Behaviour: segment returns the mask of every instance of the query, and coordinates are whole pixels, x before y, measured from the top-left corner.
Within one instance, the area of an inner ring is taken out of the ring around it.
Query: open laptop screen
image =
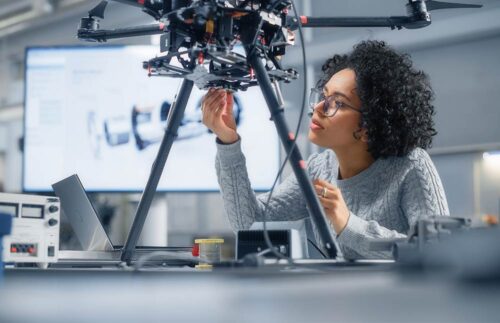
[[[62,208],[84,250],[91,251],[106,251],[114,249],[112,244],[100,220],[96,211],[87,195],[83,186],[76,173],[52,185],[56,194],[60,199]]]

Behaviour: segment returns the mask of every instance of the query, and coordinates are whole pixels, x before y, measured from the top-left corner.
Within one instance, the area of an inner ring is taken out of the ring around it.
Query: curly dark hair
[[[393,156],[404,156],[417,147],[425,149],[430,147],[432,143],[432,137],[438,133],[434,128],[433,116],[435,112],[431,101],[435,98],[427,75],[422,71],[414,69],[409,55],[398,53],[382,41],[364,41],[354,46],[353,52],[346,55],[335,55],[326,61],[322,67],[323,75],[317,84],[319,88],[323,87],[335,73],[346,68],[352,69],[356,74],[357,93],[362,103],[362,115],[359,127],[367,129],[368,139],[368,150],[375,159]]]

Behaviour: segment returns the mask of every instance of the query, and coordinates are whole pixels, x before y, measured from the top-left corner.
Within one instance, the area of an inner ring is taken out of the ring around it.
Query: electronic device
[[[12,218],[12,229],[11,234],[4,237],[3,242],[3,258],[5,263],[21,264],[28,263],[34,263],[43,268],[47,267],[49,263],[54,263],[58,261],[59,245],[60,207],[60,202],[58,197],[44,196],[21,194],[0,193],[0,213],[9,214]]]
[[[294,259],[305,259],[310,257],[310,254],[307,241],[307,236],[306,219],[294,221],[276,221],[266,222],[265,227],[269,231],[271,242],[280,252],[285,251],[285,255]],[[240,259],[250,253],[261,253],[268,249],[264,239],[264,222],[254,222],[248,230],[242,230],[238,231],[236,239],[236,246],[235,251],[236,259]],[[263,256],[270,257],[275,255],[266,252]]]
[[[83,250],[62,250],[59,254],[59,262],[53,265],[61,268],[76,267],[115,267],[121,265],[122,246],[117,246],[112,243],[103,226],[101,221],[78,176],[75,174],[52,185],[56,195],[60,198],[62,210],[70,223],[77,238],[82,246]],[[135,262],[142,257],[149,255],[153,252],[168,252],[172,253],[169,257],[161,257],[148,261],[149,264],[156,265],[165,265],[165,264],[178,266],[187,265],[192,265],[193,262],[175,258],[172,254],[176,254],[182,255],[191,252],[191,247],[170,247],[136,246],[135,254],[131,261]]]
[[[72,174],[79,174],[88,192],[142,192],[165,130],[170,109],[179,85],[179,80],[170,78],[149,78],[138,62],[158,53],[156,46],[92,46],[31,47],[26,50],[26,87],[25,96],[23,174],[23,192],[52,192],[51,184]],[[213,167],[216,151],[213,134],[201,123],[201,99],[205,92],[196,88],[188,104],[175,140],[179,144],[175,145],[158,186],[158,191],[194,192],[217,191],[219,187]],[[265,106],[265,100],[258,88],[248,89],[248,95],[235,94],[235,113],[240,116],[238,124],[242,138],[242,148],[248,153],[247,164],[253,188],[258,191],[268,190],[279,167],[279,142],[273,125],[266,110],[257,108]],[[121,167],[115,167],[118,160]]]
[[[55,193],[61,200],[61,206],[67,219],[70,223],[84,251],[108,251],[115,250],[106,232],[96,211],[86,193],[80,180],[77,175],[73,175],[52,185]]]
[[[272,244],[282,255],[294,259],[302,259],[307,258],[306,252],[303,248],[298,230],[292,229],[284,229],[280,230],[272,229],[267,230]],[[266,257],[274,257],[266,243],[264,237],[264,230],[240,230],[237,232],[236,245],[236,260],[241,259],[247,255],[256,253]]]
[[[296,135],[289,130],[283,114],[282,97],[279,82],[289,82],[298,76],[296,70],[283,68],[280,62],[286,48],[294,43],[294,36],[291,30],[298,28],[302,40],[302,27],[363,27],[420,28],[431,24],[429,10],[452,8],[476,8],[482,6],[457,4],[427,0],[409,0],[406,6],[408,15],[401,17],[365,17],[319,18],[299,17],[292,0],[155,0],[151,1],[117,0],[122,3],[138,7],[155,19],[158,24],[110,30],[100,29],[98,17],[103,19],[107,1],[103,1],[91,10],[88,16],[81,19],[77,34],[79,39],[101,42],[116,38],[161,34],[160,49],[165,55],[153,58],[143,64],[149,75],[166,76],[183,79],[176,101],[173,105],[165,133],[134,219],[133,226],[125,245],[122,260],[129,262],[143,226],[165,164],[183,118],[184,112],[194,85],[201,89],[216,87],[232,90],[246,90],[250,87],[258,85],[261,89],[292,168],[305,197],[308,209],[322,240],[321,246],[331,258],[337,257],[337,250],[322,207],[306,170],[304,160],[295,144]],[[242,55],[234,51],[235,44],[241,44],[246,52]],[[293,11],[294,15],[287,15]]]
[[[122,247],[114,245],[105,230],[97,212],[89,198],[81,181],[78,175],[74,174],[52,185],[56,195],[60,198],[61,207],[83,249],[86,253],[79,253],[76,251],[65,252],[64,254],[70,254],[73,258],[78,257],[83,254],[92,255],[106,255],[97,257],[109,260],[111,254],[117,256],[116,252],[107,254],[101,252],[106,251],[121,251]],[[166,250],[171,251],[191,251],[190,247],[164,247],[140,246],[141,252]]]

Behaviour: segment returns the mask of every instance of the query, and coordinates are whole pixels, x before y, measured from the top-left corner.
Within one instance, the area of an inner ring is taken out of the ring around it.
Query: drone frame
[[[431,22],[429,10],[452,8],[478,8],[482,5],[455,4],[430,0],[407,0],[407,16],[379,17],[340,17],[336,18],[294,17],[287,17],[288,8],[292,5],[291,0],[267,0],[270,11],[265,14],[240,8],[217,8],[221,10],[232,10],[234,15],[246,27],[239,30],[239,40],[243,45],[246,56],[235,54],[225,49],[232,48],[231,43],[222,50],[216,46],[207,46],[203,48],[190,48],[198,43],[192,39],[193,24],[208,25],[213,23],[206,19],[213,13],[212,7],[188,7],[189,0],[153,0],[147,1],[123,0],[114,0],[122,3],[140,7],[160,23],[150,25],[108,30],[99,30],[99,21],[93,17],[104,18],[105,0],[89,12],[89,17],[82,18],[78,32],[78,38],[89,41],[104,42],[110,39],[159,34],[162,34],[161,51],[167,51],[166,55],[151,59],[143,64],[151,76],[169,76],[183,79],[180,89],[168,115],[167,126],[149,177],[137,209],[132,226],[121,254],[121,260],[130,265],[140,235],[172,145],[177,135],[191,91],[194,85],[202,89],[217,87],[233,91],[246,89],[251,86],[260,86],[281,141],[289,158],[290,164],[304,195],[310,215],[320,234],[322,245],[330,258],[336,258],[337,252],[325,215],[311,181],[306,172],[306,164],[295,144],[295,134],[289,130],[284,117],[280,98],[279,81],[289,82],[299,76],[293,69],[284,70],[279,61],[284,52],[285,47],[294,43],[288,39],[287,32],[302,27],[388,27],[392,29],[414,29],[428,26]],[[262,29],[265,24],[274,30],[269,33],[273,38],[262,36]],[[218,4],[219,0],[199,0],[192,3],[210,5]],[[182,16],[189,10],[199,13],[190,17]],[[181,63],[182,67],[170,64],[174,57]],[[210,61],[208,71],[204,65],[206,59]],[[275,39],[273,35],[280,35]],[[184,47],[185,51],[179,51]]]

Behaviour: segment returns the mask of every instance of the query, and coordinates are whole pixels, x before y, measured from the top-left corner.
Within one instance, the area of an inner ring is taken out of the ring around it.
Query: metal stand
[[[327,222],[323,210],[313,186],[306,171],[306,164],[302,157],[298,147],[294,146],[294,133],[289,131],[283,114],[283,110],[280,106],[276,94],[273,89],[271,81],[265,68],[257,51],[253,50],[247,50],[247,60],[254,70],[259,84],[271,114],[272,120],[274,121],[278,134],[287,154],[290,154],[289,161],[306,200],[306,203],[313,221],[319,231],[324,247],[327,251],[329,257],[334,258],[337,256],[336,248]]]
[[[165,133],[147,183],[140,200],[132,226],[121,254],[121,260],[130,265],[135,248],[146,219],[150,207],[153,199],[173,142],[177,136],[177,131],[183,118],[185,109],[195,82],[184,79],[179,92],[170,112]]]

